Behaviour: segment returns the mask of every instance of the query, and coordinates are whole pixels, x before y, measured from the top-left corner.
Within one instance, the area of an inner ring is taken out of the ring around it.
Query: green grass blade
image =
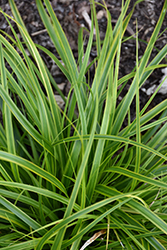
[[[52,199],[54,199],[61,202],[62,203],[67,205],[69,201],[69,199],[65,197],[64,196],[59,194],[46,189],[33,186],[20,183],[5,181],[0,181],[0,185],[9,187],[14,188],[21,189],[36,193],[49,198]],[[81,210],[80,209],[80,205],[79,207],[76,203],[74,206],[74,209],[77,211]]]
[[[119,131],[122,125],[122,123],[126,115],[132,101],[135,93],[136,83],[136,74],[128,92],[126,96],[121,103],[121,105],[119,109],[119,111],[115,119],[115,123],[114,124],[112,133],[116,135]],[[153,48],[154,44],[156,40],[166,12],[167,7],[167,3],[165,0],[159,19],[152,35],[145,52],[142,58],[139,68],[139,73],[140,79],[138,80],[141,80],[145,69],[148,61],[149,55],[150,55]],[[140,83],[139,84],[140,86]]]
[[[13,131],[12,120],[11,113],[9,109],[4,102],[5,123],[5,127],[7,142],[8,151],[11,153],[15,154],[16,150],[15,149],[14,132]],[[6,92],[7,94],[8,92],[8,88],[6,74],[5,69],[5,65],[4,61],[3,54],[2,44],[0,42],[0,52],[1,50],[0,59],[0,68],[1,78],[2,86]],[[16,181],[20,181],[19,172],[18,168],[16,164],[11,163],[11,166],[14,177]]]
[[[126,138],[125,137],[121,137],[112,135],[94,135],[94,139],[108,140],[115,141],[122,143],[128,144],[132,145],[137,146],[160,157],[161,158],[165,159],[166,161],[167,159],[167,157],[156,150],[149,147],[148,146]],[[67,138],[62,141],[62,140],[55,143],[55,145],[58,144],[66,142],[80,140],[80,137],[76,136],[71,137]],[[82,137],[82,140],[86,140],[90,138],[90,135],[86,135]]]
[[[16,118],[27,131],[39,144],[43,145],[43,141],[45,141],[45,144],[46,148],[49,152],[53,152],[53,150],[47,141],[39,134],[37,130],[34,129],[34,128],[25,117],[21,112],[10,98],[7,93],[6,93],[2,87],[1,85],[0,88],[0,94],[3,99],[13,114]]]
[[[136,37],[136,141],[139,143],[141,143],[141,139],[140,122],[140,105],[139,88],[139,79],[138,58],[138,34]],[[136,149],[136,153],[135,168],[134,172],[139,173],[141,158],[141,148],[137,147]],[[132,183],[131,190],[132,192],[135,188],[136,184],[136,180],[133,180]],[[136,33],[138,29],[137,23],[137,19],[136,21]]]
[[[103,200],[83,209],[67,218],[63,219],[63,221],[59,223],[59,224],[55,226],[49,231],[45,234],[39,243],[36,250],[41,250],[43,246],[49,238],[54,236],[56,233],[56,231],[68,224],[77,218],[84,215],[102,207],[107,204],[108,204],[113,201],[116,200],[120,199],[122,197],[126,197],[126,194],[122,194],[124,195],[118,195],[114,197]],[[129,194],[128,195],[129,197]]]
[[[77,66],[75,60],[68,42],[55,14],[53,10],[49,1],[47,0],[45,0],[45,4],[47,8],[50,18],[49,17],[46,13],[42,4],[40,1],[37,1],[37,7],[42,20],[46,28],[49,35],[52,40],[54,45],[67,68],[70,75],[71,75],[71,79],[74,84],[76,79],[77,73]],[[52,24],[51,22],[52,19]]]
[[[38,166],[26,160],[25,159],[15,155],[10,154],[6,152],[0,151],[0,159],[4,161],[12,162],[17,164],[23,168],[27,169],[40,176],[48,181],[60,189],[63,193],[67,195],[66,192],[64,185],[54,176],[48,172],[44,170]]]
[[[84,177],[85,179],[85,173],[84,173],[86,169],[93,142],[95,133],[97,117],[98,115],[98,97],[97,95],[96,102],[96,108],[94,118],[94,122],[91,134],[88,142],[87,145],[84,156],[81,163],[80,167],[71,195],[66,211],[64,215],[64,218],[67,218],[71,214],[74,204],[75,201],[77,197],[81,183],[81,181],[85,182]],[[56,245],[57,249],[61,249],[61,246],[62,242],[65,232],[65,228],[61,228],[63,229],[59,231],[54,241],[54,243],[52,247],[53,250]],[[85,196],[84,199],[86,198]],[[97,89],[96,90],[97,92]]]
[[[35,248],[39,241],[39,239],[34,239],[30,240],[25,241],[27,242],[18,243],[13,246],[12,245],[5,247],[3,247],[0,249],[5,250],[31,250]]]
[[[28,226],[33,228],[34,229],[38,229],[42,226],[36,222],[36,221],[31,218],[25,213],[18,208],[6,199],[1,196],[0,197],[0,203],[9,210],[17,216],[27,224]],[[42,236],[45,232],[45,230],[42,230],[40,233]]]
[[[118,167],[114,167],[114,166],[110,168],[106,171],[109,171],[121,174],[122,175],[124,175],[130,178],[132,178],[140,181],[141,182],[148,183],[155,186],[163,188],[167,189],[165,188],[167,188],[167,184],[162,181],[155,180],[145,176],[131,171],[123,168]]]

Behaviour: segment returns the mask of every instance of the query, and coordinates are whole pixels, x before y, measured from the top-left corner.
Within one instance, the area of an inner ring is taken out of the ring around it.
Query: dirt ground
[[[76,59],[78,55],[77,48],[77,39],[79,28],[83,25],[90,29],[82,14],[82,9],[85,9],[90,17],[90,4],[88,0],[84,1],[78,0],[53,0],[50,1],[55,12],[64,30],[74,54]],[[141,58],[144,53],[146,46],[145,40],[148,42],[156,24],[165,0],[145,0],[136,6],[135,10],[127,30],[126,31],[125,36],[129,36],[135,33],[136,27],[136,19],[137,19],[139,34],[139,58]],[[58,56],[54,47],[49,37],[46,32],[41,20],[34,0],[16,0],[15,2],[22,17],[26,25],[28,31],[34,42],[39,44],[45,47]],[[127,40],[122,46],[119,77],[121,77],[131,72],[135,66],[136,50],[136,40]],[[57,83],[66,96],[69,89],[69,84],[52,60],[44,54],[42,54],[43,59],[48,67]],[[114,25],[120,14],[122,0],[105,0],[112,17],[112,25]],[[163,74],[160,69],[156,69],[143,86],[146,92],[152,85],[158,85]],[[97,12],[101,38],[104,38],[106,27],[106,18],[103,10],[101,6],[97,4]],[[150,58],[153,59],[157,53],[156,49],[161,50],[167,42],[167,29],[158,40],[155,45],[156,46]],[[0,16],[0,29],[11,35],[11,31],[9,26],[2,14]],[[0,6],[5,13],[12,15],[9,4],[7,0],[0,0]],[[152,106],[156,105],[167,97],[167,94],[161,93],[156,96],[152,104]],[[142,108],[150,96],[141,90],[140,93],[140,103]],[[167,16],[166,16],[162,26],[161,33],[167,26]],[[123,98],[130,85],[130,80],[126,87],[121,94]],[[91,60],[95,58],[96,54],[96,51],[92,49],[91,54]],[[131,0],[129,11],[131,10],[136,0]],[[12,24],[17,32],[19,31],[13,21]],[[165,59],[162,63],[166,63]],[[132,105],[132,113],[133,111],[133,103]],[[103,1],[97,1],[101,3]],[[135,113],[135,107],[134,109],[134,115]],[[92,74],[93,76],[93,69]]]

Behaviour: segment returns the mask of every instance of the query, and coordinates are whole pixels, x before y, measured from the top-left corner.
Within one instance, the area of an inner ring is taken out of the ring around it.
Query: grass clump
[[[167,245],[166,201],[167,197],[166,166],[167,157],[166,153],[167,101],[165,100],[148,112],[147,108],[156,93],[152,96],[144,108],[140,111],[139,96],[139,90],[156,67],[165,67],[159,64],[167,54],[167,45],[162,49],[153,60],[149,63],[150,56],[159,33],[167,8],[167,1],[165,1],[159,19],[142,58],[139,63],[136,51],[136,66],[135,71],[118,80],[121,45],[125,31],[131,17],[133,10],[127,15],[127,11],[130,1],[126,1],[116,25],[113,30],[111,23],[111,17],[107,9],[108,23],[104,42],[100,40],[94,0],[91,0],[92,14],[96,31],[96,41],[97,57],[95,61],[95,74],[90,87],[86,80],[86,74],[89,69],[88,62],[93,43],[94,29],[93,24],[90,33],[87,47],[84,53],[83,29],[80,30],[78,38],[78,62],[77,64],[65,35],[48,0],[44,0],[47,12],[40,0],[36,2],[42,20],[63,63],[46,49],[33,43],[27,31],[13,0],[9,0],[15,21],[24,41],[20,41],[12,27],[14,38],[8,36],[10,43],[4,38],[4,34],[0,34],[0,92],[3,121],[0,125],[0,225],[0,246],[2,250],[13,249],[71,249],[123,249],[166,249]],[[71,88],[67,99],[60,93],[66,103],[64,112],[59,109],[54,96],[54,89],[58,89],[57,85],[44,63],[39,53],[38,48],[42,50],[52,58],[71,84]],[[117,101],[120,93],[119,86],[124,87],[129,79],[133,80],[127,93],[117,106]],[[136,119],[131,122],[130,111],[130,105],[136,97]],[[128,114],[128,125],[123,128],[123,122]],[[11,66],[12,74],[6,66],[5,62]],[[26,45],[31,57],[27,55],[24,45]],[[151,122],[158,114],[160,119]],[[78,109],[78,116],[75,110],[76,104]],[[139,41],[136,37],[136,48]],[[99,239],[102,234],[105,240]],[[9,17],[5,15],[9,23]]]

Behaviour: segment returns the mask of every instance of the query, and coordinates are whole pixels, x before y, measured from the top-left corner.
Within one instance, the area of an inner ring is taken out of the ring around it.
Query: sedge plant
[[[55,250],[70,249],[95,249],[99,250],[110,249],[156,249],[163,250],[167,248],[167,195],[166,172],[167,150],[166,142],[167,138],[167,99],[151,109],[147,109],[159,89],[153,95],[140,111],[139,90],[147,79],[155,69],[167,65],[160,64],[167,54],[167,46],[161,49],[153,60],[149,59],[160,31],[167,7],[167,1],[165,1],[158,21],[141,59],[138,61],[138,39],[136,33],[136,67],[131,73],[119,79],[119,63],[124,34],[135,7],[140,1],[136,2],[131,12],[127,13],[130,0],[125,1],[122,5],[122,10],[114,29],[111,24],[111,16],[104,3],[103,7],[107,14],[107,27],[105,37],[101,42],[96,13],[96,4],[94,0],[90,0],[92,10],[91,14],[92,24],[86,49],[84,47],[83,28],[80,29],[78,36],[78,61],[74,56],[64,32],[48,0],[44,0],[45,8],[41,0],[36,0],[36,4],[42,20],[59,56],[59,59],[44,47],[34,43],[29,35],[13,0],[9,0],[14,19],[4,13],[13,33],[12,37],[1,31],[0,38],[0,99],[2,118],[0,126],[0,250],[47,249]],[[49,56],[60,69],[72,86],[66,99],[64,97],[40,55],[41,50]],[[54,95],[56,89],[65,101],[65,109],[61,110],[56,101]],[[117,104],[120,93],[130,79],[132,83],[127,93],[121,101]],[[92,64],[88,64],[92,46],[96,46],[97,56]],[[87,78],[87,73],[94,62],[95,72],[91,84]],[[132,122],[130,108],[134,98],[136,102],[136,117]],[[11,18],[15,21],[22,37],[22,43],[10,23]],[[128,117],[128,124],[123,126],[125,118]]]

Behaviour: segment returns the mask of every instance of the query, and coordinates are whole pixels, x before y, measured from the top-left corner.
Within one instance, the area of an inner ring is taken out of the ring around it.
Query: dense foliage
[[[83,249],[95,249],[99,250],[108,249],[167,249],[167,220],[166,211],[167,194],[166,173],[167,149],[166,145],[167,125],[167,99],[152,109],[147,109],[156,94],[158,88],[143,109],[140,111],[139,90],[151,73],[158,67],[166,67],[160,64],[167,53],[166,45],[150,63],[150,56],[159,33],[167,8],[167,1],[165,1],[161,14],[142,58],[138,62],[138,39],[136,34],[136,67],[133,72],[118,80],[121,45],[125,31],[133,12],[127,13],[130,0],[125,1],[125,5],[122,4],[122,12],[113,30],[110,14],[107,10],[108,24],[104,41],[100,40],[95,4],[94,0],[91,0],[92,12],[96,33],[96,43],[97,57],[94,61],[95,73],[92,83],[87,81],[86,75],[91,65],[88,64],[91,49],[93,44],[94,26],[92,25],[86,50],[84,50],[83,28],[79,31],[78,40],[78,62],[76,62],[66,37],[60,25],[48,0],[44,0],[47,11],[41,1],[36,1],[39,13],[58,53],[61,61],[46,49],[33,43],[27,31],[13,0],[9,0],[15,21],[22,36],[23,42],[20,41],[10,23],[10,17],[3,13],[8,21],[13,33],[13,38],[7,35],[8,40],[1,31],[0,40],[0,97],[3,122],[0,125],[0,244],[1,250],[14,249],[57,249]],[[52,58],[71,84],[71,89],[67,98],[64,97],[40,56],[39,49],[43,51]],[[66,104],[63,112],[56,103],[54,95],[54,89],[59,91]],[[132,82],[129,90],[122,100],[117,104],[120,93],[130,78]],[[135,97],[136,103],[136,118],[132,122],[130,108]],[[122,126],[126,117],[128,117],[128,126]],[[88,240],[92,237],[92,245]],[[27,48],[31,57],[26,53]],[[98,238],[102,235],[104,239]]]

